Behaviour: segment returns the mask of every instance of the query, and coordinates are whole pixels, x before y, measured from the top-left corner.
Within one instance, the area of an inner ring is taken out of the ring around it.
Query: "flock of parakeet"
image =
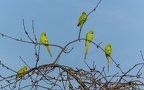
[[[87,55],[90,42],[92,41],[94,36],[93,35],[94,31],[92,30],[90,30],[86,35],[85,40],[86,38],[85,45],[86,49],[85,50],[84,60],[86,60],[86,57]],[[107,44],[105,48],[104,49],[106,57],[108,64],[108,71],[109,73],[110,60],[110,56],[112,51],[111,44]],[[80,32],[81,34],[82,27],[85,22],[86,22],[87,18],[87,15],[84,11],[80,17],[79,16],[78,25],[76,26],[80,26],[79,34]],[[80,38],[80,34],[78,38],[79,40]]]
[[[48,45],[48,40],[46,36],[46,32],[43,32],[40,37],[40,41],[42,44],[46,46],[47,50],[51,57],[52,57],[51,50],[50,52],[50,47]],[[23,66],[17,73],[15,82],[14,83],[15,87],[18,79],[19,78],[20,78],[24,76],[27,70],[27,67],[25,66]]]
[[[85,40],[86,38],[85,43],[85,51],[84,60],[86,60],[86,58],[88,51],[89,46],[91,41],[93,40],[94,36],[93,35],[94,31],[93,30],[89,30],[89,31],[86,35]],[[49,46],[48,45],[48,40],[46,36],[46,32],[42,32],[41,36],[40,37],[40,42],[44,45],[46,46],[47,50],[51,57],[52,57],[51,51]],[[109,73],[110,60],[110,56],[112,51],[111,44],[107,44],[105,48],[104,49],[106,57],[108,64],[108,71]],[[79,34],[80,32],[81,34],[82,27],[85,22],[86,22],[87,18],[87,14],[84,12],[83,12],[78,21],[77,27],[78,25],[80,28]],[[17,73],[15,82],[13,83],[16,85],[18,78],[23,77],[25,74],[27,70],[27,67],[25,66],[23,66]],[[80,39],[80,37],[77,38]]]

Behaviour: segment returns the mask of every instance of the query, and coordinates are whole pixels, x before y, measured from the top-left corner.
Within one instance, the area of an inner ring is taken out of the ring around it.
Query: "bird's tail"
[[[85,53],[84,60],[86,60],[86,58],[88,51],[89,44],[86,45]]]
[[[18,80],[16,76],[16,79],[14,83],[15,88],[16,87],[17,81]]]
[[[109,73],[110,61],[110,56],[108,55],[106,55],[108,66],[108,71]]]
[[[46,46],[47,50],[51,57],[52,57],[51,50],[50,52],[50,47],[48,46]]]

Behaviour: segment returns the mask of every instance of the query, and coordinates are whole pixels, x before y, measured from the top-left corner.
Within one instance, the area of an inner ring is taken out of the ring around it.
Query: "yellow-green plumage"
[[[86,22],[87,18],[87,15],[84,11],[81,16],[79,18],[77,26],[80,26],[79,35],[78,34],[78,39],[80,39],[80,35],[82,28],[83,24]]]
[[[43,32],[40,37],[40,42],[46,46],[47,50],[51,57],[52,57],[51,50],[50,52],[50,47],[48,45],[48,40],[46,36],[46,32]]]
[[[17,72],[16,79],[16,80],[14,84],[15,84],[15,87],[18,79],[18,78],[23,77],[25,74],[27,70],[27,68],[28,67],[24,66]]]
[[[86,34],[86,37],[85,48],[86,46],[84,59],[85,60],[87,55],[90,42],[93,40],[93,35],[94,31],[92,30],[91,30]]]
[[[78,25],[76,26],[82,26],[85,22],[87,18],[87,14],[84,12],[83,12],[78,21]]]
[[[107,44],[104,50],[105,52],[106,57],[108,64],[108,71],[109,73],[110,60],[110,56],[112,51],[111,44]]]

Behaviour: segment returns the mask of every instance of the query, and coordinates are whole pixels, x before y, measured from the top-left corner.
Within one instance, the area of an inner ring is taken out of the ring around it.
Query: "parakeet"
[[[85,48],[86,46],[84,59],[85,60],[87,55],[90,42],[93,40],[93,35],[94,31],[92,30],[91,30],[86,34],[86,37]]]
[[[46,46],[47,50],[51,57],[52,57],[51,50],[50,52],[50,47],[48,45],[48,40],[46,36],[46,32],[43,32],[40,37],[40,42]]]
[[[83,12],[78,21],[77,27],[78,26],[82,26],[85,22],[87,18],[87,14],[84,12]]]
[[[15,87],[18,79],[18,78],[23,77],[25,74],[27,70],[27,68],[28,67],[24,66],[17,72],[16,79],[16,80],[14,84],[15,84]]]
[[[80,31],[79,32],[78,39],[80,39],[80,35],[82,28],[83,24],[86,22],[87,18],[87,15],[84,11],[81,16],[79,18],[77,26],[80,26]]]
[[[108,71],[109,73],[110,60],[110,56],[112,51],[111,44],[107,44],[104,50],[105,52],[106,57],[108,64]]]

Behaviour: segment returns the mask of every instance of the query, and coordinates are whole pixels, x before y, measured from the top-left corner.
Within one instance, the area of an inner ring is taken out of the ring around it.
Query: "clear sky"
[[[95,7],[99,0],[80,0],[76,1],[74,0],[70,1],[66,0],[41,0],[43,1],[37,0],[12,0],[14,1],[6,0],[0,0],[0,33],[17,38],[25,40],[30,41],[24,32],[22,22],[24,18],[26,29],[33,39],[32,26],[32,20],[34,20],[34,26],[36,35],[38,39],[40,35],[43,31],[47,32],[47,36],[50,44],[55,44],[59,45],[64,46],[69,42],[78,38],[79,27],[77,27],[77,22],[79,17],[84,10],[87,14]],[[94,30],[94,38],[93,42],[97,43],[103,42],[100,46],[104,48],[106,44],[111,43],[113,51],[111,55],[114,60],[119,63],[124,72],[128,70],[137,63],[143,62],[141,56],[140,51],[144,51],[144,7],[144,0],[102,0],[102,1],[96,11],[91,14],[84,25],[81,35],[81,38],[84,38],[86,34],[90,29]],[[24,65],[24,64],[19,57],[20,55],[31,68],[35,66],[34,45],[18,42],[4,37],[0,37],[0,59],[3,63],[11,68],[16,71]],[[60,58],[59,63],[63,65],[67,65],[74,68],[79,68],[88,69],[84,63],[85,41],[80,41],[82,42],[77,42],[69,46],[68,49],[75,48],[68,54],[63,53]],[[107,63],[104,52],[96,47],[91,43],[89,50],[86,61],[90,65],[92,65],[94,60],[95,61],[97,68],[100,72],[105,65],[107,71]],[[55,47],[51,47],[51,51],[53,56],[52,59],[48,54],[45,47],[41,46],[40,60],[39,65],[53,62],[56,58],[61,49]],[[114,63],[111,61],[109,76],[119,72]],[[1,70],[0,75],[5,75],[7,76],[16,74],[1,67],[0,68]],[[138,68],[132,71],[133,74],[137,73]]]

